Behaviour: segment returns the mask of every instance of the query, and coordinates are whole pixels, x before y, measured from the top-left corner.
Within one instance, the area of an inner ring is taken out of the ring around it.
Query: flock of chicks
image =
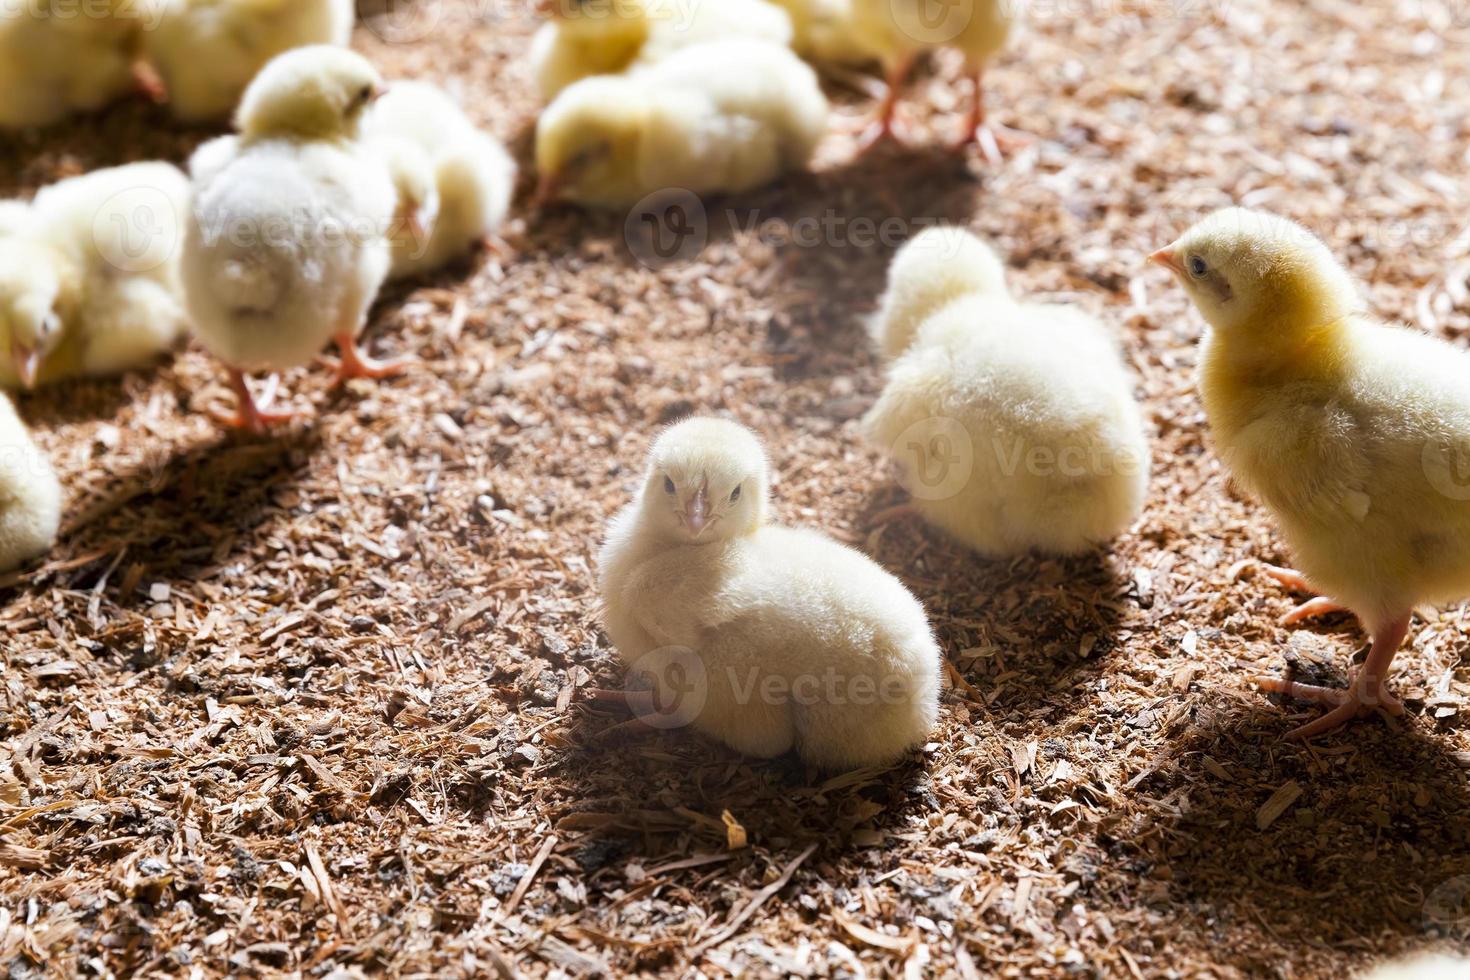
[[[76,177],[0,209],[0,383],[27,386],[81,374],[110,374],[151,361],[188,330],[227,367],[238,410],[224,421],[258,432],[288,415],[252,393],[246,375],[303,366],[334,342],[342,377],[384,377],[405,367],[365,357],[356,338],[385,279],[431,271],[491,239],[509,209],[516,168],[500,143],[475,128],[445,92],[417,82],[386,86],[371,64],[342,47],[351,5],[325,0],[166,0],[143,5],[159,19],[143,33],[24,11],[0,23],[1,79],[27,97],[6,100],[0,126],[33,125],[104,103],[132,85],[163,94],[185,119],[213,118],[233,107],[236,132],[200,146],[184,173],[165,163],[138,164]],[[1151,258],[1173,271],[1208,322],[1199,386],[1216,443],[1231,471],[1274,511],[1305,574],[1271,569],[1286,586],[1326,590],[1291,618],[1350,608],[1373,637],[1368,659],[1345,691],[1259,678],[1262,688],[1331,706],[1293,734],[1308,738],[1370,711],[1404,712],[1382,684],[1416,604],[1470,594],[1470,495],[1456,479],[1457,455],[1470,435],[1470,362],[1450,345],[1375,322],[1348,272],[1302,227],[1259,212],[1230,209],[1209,217]],[[893,574],[829,537],[768,522],[768,464],[757,437],[733,422],[695,417],[658,436],[637,499],[612,522],[599,558],[606,633],[662,706],[699,700],[680,720],[756,757],[796,751],[812,765],[833,768],[889,763],[924,740],[936,721],[944,660],[922,607]],[[1108,329],[1079,310],[1015,299],[996,253],[962,228],[930,228],[897,254],[871,331],[888,379],[863,428],[897,462],[913,501],[881,518],[912,512],[986,556],[1094,550],[1128,528],[1144,507],[1150,452],[1128,374]],[[980,70],[1008,37],[1012,4],[974,0],[951,31],[922,20],[918,0],[731,0],[681,6],[678,24],[652,0],[624,0],[594,16],[587,0],[567,0],[536,37],[531,58],[547,102],[536,131],[537,199],[622,208],[659,189],[738,193],[806,165],[828,127],[829,107],[807,58],[883,63],[891,85],[864,144],[892,135],[894,99],[915,56],[931,46],[960,47],[974,73],[975,99],[963,138],[996,159],[1007,136],[985,123]],[[0,568],[14,567],[54,544],[62,491],[7,401],[0,397]]]

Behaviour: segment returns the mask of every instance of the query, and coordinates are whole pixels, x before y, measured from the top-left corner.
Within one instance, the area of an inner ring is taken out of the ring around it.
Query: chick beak
[[[709,523],[708,498],[708,489],[706,485],[700,488],[686,506],[684,517],[687,528],[694,536],[698,537]]]
[[[1168,246],[1152,253],[1149,257],[1150,262],[1167,268],[1176,274],[1182,274],[1183,268],[1172,246]]]
[[[12,356],[16,373],[23,387],[27,389],[34,388],[39,372],[41,358],[39,352],[14,343],[12,347]]]
[[[373,89],[368,100],[369,105],[373,104],[388,94],[389,90],[389,86],[385,83],[379,83]]]

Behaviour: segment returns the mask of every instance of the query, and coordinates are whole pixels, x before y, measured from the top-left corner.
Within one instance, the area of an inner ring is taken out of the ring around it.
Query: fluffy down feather
[[[1077,309],[1017,301],[1006,291],[1000,262],[983,242],[959,228],[933,228],[915,237],[894,259],[888,291],[874,326],[875,340],[891,361],[885,391],[863,422],[869,439],[888,450],[903,469],[918,514],[982,553],[999,557],[1033,549],[1065,555],[1089,550],[1124,531],[1143,507],[1149,455],[1141,419],[1116,345],[1103,326]]]
[[[1470,960],[1444,955],[1425,955],[1398,961],[1380,966],[1364,976],[1364,980],[1470,980]]]
[[[390,160],[409,161],[394,170],[428,167],[428,189],[416,188],[405,198],[400,180],[399,209],[428,210],[431,219],[425,223],[426,241],[403,237],[394,238],[392,275],[396,278],[424,274],[448,264],[497,231],[508,212],[516,177],[516,165],[500,141],[475,127],[448,94],[427,83],[399,82],[372,109],[363,128],[368,139],[407,142],[422,151],[420,155],[390,154]]]
[[[863,555],[816,532],[779,527],[766,523],[768,475],[763,450],[753,433],[731,422],[694,418],[664,431],[653,447],[644,484],[636,500],[612,521],[600,558],[603,623],[626,665],[660,685],[660,705],[679,704],[672,717],[751,756],[773,757],[794,749],[811,765],[834,769],[890,763],[924,740],[937,719],[940,654],[921,605],[900,582]],[[660,681],[684,684],[685,701]]]
[[[678,187],[695,193],[744,191],[766,184],[787,171],[805,167],[827,127],[828,105],[812,70],[786,48],[758,41],[730,40],[684,49],[658,64],[625,77],[588,78],[568,88],[544,111],[537,129],[536,152],[543,198],[614,207],[631,205],[655,190]]]
[[[551,100],[572,83],[591,76],[621,73],[634,67],[651,65],[686,47],[723,39],[748,38],[786,46],[793,41],[792,22],[784,11],[766,0],[622,0],[613,6],[593,5],[584,9],[573,3],[538,30],[532,41],[531,58],[533,73],[543,99]]]
[[[800,55],[819,64],[860,65],[874,60],[877,54],[860,39],[853,20],[852,0],[773,0],[787,12],[791,20],[793,31],[792,46]]]
[[[50,461],[35,445],[9,399],[0,392],[0,573],[10,571],[50,550],[57,538],[61,518],[62,490]]]
[[[134,71],[140,34],[148,25],[148,6],[135,0],[94,0],[83,14],[74,2],[59,0],[31,0],[0,4],[0,116],[0,129],[52,125],[72,113],[96,110],[138,88]]]
[[[8,338],[11,356],[0,363],[0,384],[53,381],[76,376],[107,376],[148,364],[175,345],[186,329],[179,264],[189,189],[188,179],[176,167],[165,163],[142,163],[95,171],[42,189],[31,204],[20,233],[0,242],[0,338]],[[34,377],[24,365],[33,357]]]
[[[316,44],[347,45],[355,15],[353,0],[160,0],[157,28],[143,32],[145,57],[156,67],[167,89],[172,113],[184,121],[204,121],[225,118],[233,111],[247,85],[273,57],[293,48]]]

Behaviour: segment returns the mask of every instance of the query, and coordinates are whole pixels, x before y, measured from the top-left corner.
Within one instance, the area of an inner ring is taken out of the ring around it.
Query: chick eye
[[[732,504],[740,500],[741,494],[742,486],[737,485],[730,495],[729,499]]]
[[[665,476],[664,485],[664,489],[666,493],[672,495],[677,491],[674,483],[671,478]]]
[[[1203,277],[1208,270],[1207,264],[1201,256],[1193,255],[1188,258],[1188,269],[1191,275],[1197,278]]]

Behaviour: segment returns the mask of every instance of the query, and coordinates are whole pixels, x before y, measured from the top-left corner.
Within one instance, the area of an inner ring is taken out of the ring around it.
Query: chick
[[[1365,980],[1470,980],[1470,960],[1445,955],[1425,954],[1381,965],[1365,976]]]
[[[7,237],[24,233],[32,226],[32,219],[30,207],[27,202],[16,200],[0,200],[0,237]]]
[[[246,371],[278,371],[308,363],[332,339],[342,352],[341,377],[383,377],[402,366],[372,361],[358,353],[355,338],[390,267],[388,232],[396,203],[393,185],[375,152],[359,140],[362,116],[384,85],[369,62],[342,47],[313,46],[296,49],[274,59],[248,87],[237,118],[238,140],[207,144],[190,166],[196,177],[183,254],[183,272],[188,306],[199,340],[226,365],[239,402],[237,414],[227,423],[256,431],[290,416],[255,401],[245,380]]]
[[[29,386],[79,376],[109,376],[150,363],[175,345],[187,327],[179,268],[184,219],[188,209],[189,182],[181,171],[167,163],[141,163],[95,171],[48,186],[36,196],[18,233],[0,240],[0,336],[9,348],[0,370],[0,384]]]
[[[987,123],[983,84],[984,68],[1007,44],[1020,7],[1006,0],[949,0],[937,6],[929,0],[852,0],[852,24],[859,43],[877,54],[886,69],[887,89],[874,122],[861,142],[866,150],[895,135],[894,119],[902,88],[918,56],[925,51],[948,46],[962,52],[973,81],[973,98],[961,140],[954,145],[958,152],[977,141],[990,162],[999,163],[1004,146],[1018,141],[1014,135]]]
[[[500,141],[475,127],[447,93],[427,83],[399,82],[373,107],[363,128],[367,138],[399,143],[398,148],[389,150],[390,166],[399,189],[400,219],[395,225],[406,230],[394,236],[392,277],[422,275],[442,267],[493,235],[504,221],[515,186],[516,165]]]
[[[806,166],[823,134],[829,107],[812,70],[786,48],[760,41],[730,40],[685,49],[635,75],[588,78],[565,90],[543,113],[536,133],[536,156],[540,177],[537,199],[542,203],[559,200],[612,207],[629,206],[655,190],[679,188],[696,193],[744,191],[766,184],[784,172]]]
[[[30,0],[0,4],[0,115],[0,130],[51,125],[76,112],[95,111],[141,87],[137,70],[139,38],[148,21],[146,6],[138,6],[138,0],[91,0],[83,11],[74,0]]]
[[[158,0],[157,26],[143,33],[145,57],[160,75],[172,113],[183,121],[200,122],[224,118],[232,112],[248,84],[273,57],[294,48],[317,44],[348,45],[355,15],[353,0]]]
[[[927,737],[937,718],[941,656],[922,607],[898,580],[863,555],[813,531],[779,527],[768,523],[768,468],[762,446],[752,432],[729,421],[695,417],[663,431],[651,450],[645,481],[635,501],[612,520],[599,560],[603,624],[626,664],[684,689],[659,692],[660,704],[672,704],[681,693],[693,697],[680,705],[681,720],[753,757],[775,757],[795,748],[808,764],[835,769],[890,763]]]
[[[791,45],[800,56],[822,65],[862,65],[874,60],[875,52],[863,44],[858,35],[853,21],[852,0],[772,0],[784,9],[791,19],[793,35]]]
[[[786,46],[793,40],[792,23],[786,12],[766,0],[619,0],[611,5],[595,0],[554,0],[541,6],[552,18],[533,38],[531,52],[533,74],[543,99],[551,100],[572,83],[594,75],[618,74],[635,67],[651,65],[684,48],[721,39],[749,38]]]
[[[1457,465],[1470,441],[1470,357],[1439,339],[1387,326],[1369,315],[1353,279],[1318,238],[1292,222],[1258,211],[1233,208],[1214,213],[1151,258],[1173,272],[1210,326],[1200,352],[1199,389],[1217,449],[1238,483],[1258,496],[1275,515],[1305,577],[1283,572],[1286,581],[1309,581],[1336,601],[1309,603],[1293,619],[1341,606],[1353,611],[1372,637],[1371,652],[1345,692],[1269,679],[1260,682],[1268,690],[1332,705],[1334,710],[1291,734],[1306,739],[1379,708],[1400,715],[1404,708],[1383,686],[1416,604],[1456,600],[1470,594],[1470,495],[1457,477]]]
[[[894,258],[882,307],[872,324],[876,344],[889,364],[886,388],[863,422],[868,439],[888,450],[903,469],[913,503],[905,507],[987,556],[1006,556],[1033,549],[1064,555],[1087,551],[1123,532],[1140,513],[1146,489],[1149,452],[1139,412],[1117,346],[1101,324],[1074,308],[1018,302],[1008,294],[1000,261],[986,244],[963,229],[936,227],[915,236]]]
[[[35,445],[9,399],[0,392],[0,573],[11,571],[28,561],[49,551],[57,541],[62,503],[62,490],[49,458]]]

